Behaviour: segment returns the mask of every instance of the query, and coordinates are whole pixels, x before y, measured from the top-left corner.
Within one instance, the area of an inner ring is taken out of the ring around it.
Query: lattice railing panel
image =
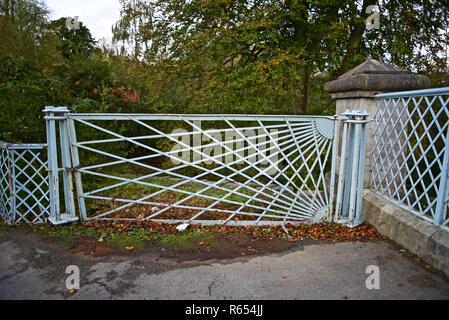
[[[84,190],[79,191],[82,211],[85,203],[85,213],[87,219],[141,219],[194,221],[207,220],[221,223],[245,220],[250,223],[311,220],[330,213],[329,174],[333,147],[334,119],[325,117],[269,116],[122,115],[95,115],[69,114],[69,125],[77,137],[71,143],[82,162],[76,172]],[[134,128],[135,136],[125,136],[120,128]],[[128,155],[124,150],[133,150]]]
[[[13,213],[11,207],[11,200],[10,196],[11,192],[11,182],[12,184],[11,175],[11,164],[10,160],[9,151],[7,148],[7,144],[0,142],[0,214],[2,218],[9,222],[13,221]]]
[[[47,168],[46,155],[44,154],[45,147],[42,145],[27,145],[3,144],[0,152],[0,205],[2,213],[2,217],[10,223],[43,223],[49,214],[49,192]]]
[[[374,139],[371,188],[378,193],[409,209],[417,215],[433,222],[438,219],[437,205],[439,193],[444,192],[441,188],[442,178],[446,179],[447,166],[444,165],[444,159],[449,127],[449,91],[436,94],[431,94],[423,90],[421,94],[417,93],[408,95],[382,97],[378,99],[377,113],[375,117]],[[437,224],[448,225],[447,215],[442,223]]]

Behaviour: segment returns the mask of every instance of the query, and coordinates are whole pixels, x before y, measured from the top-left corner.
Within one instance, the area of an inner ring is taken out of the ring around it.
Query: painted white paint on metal
[[[382,94],[377,95],[378,110],[375,116],[374,141],[371,188],[377,193],[407,209],[414,214],[435,224],[447,228],[449,224],[448,207],[449,183],[449,88],[441,88]]]
[[[21,223],[21,222],[33,224],[38,223],[43,223],[49,215],[50,209],[49,186],[47,171],[46,152],[46,145],[42,144],[10,144],[2,142],[0,145],[0,215],[9,223]]]
[[[150,115],[128,114],[69,114],[62,116],[53,114],[45,118],[49,121],[66,121],[69,134],[72,169],[75,173],[80,216],[84,220],[134,218],[150,220],[170,220],[174,218],[191,222],[198,220],[213,220],[225,223],[237,222],[245,217],[255,224],[278,221],[285,223],[293,221],[311,221],[319,215],[328,218],[332,214],[330,190],[334,187],[335,177],[327,177],[336,173],[331,167],[335,156],[334,138],[336,117],[229,115]],[[106,150],[102,146],[114,143],[125,143],[139,150],[140,156],[128,157]],[[113,121],[121,121],[127,125],[140,128],[141,136],[127,137],[108,126]],[[108,160],[97,163],[83,164],[79,162],[79,152],[94,154]],[[92,130],[103,137],[100,139],[79,141],[79,130]],[[169,132],[161,125],[161,121],[174,123],[183,130]],[[86,191],[85,184],[88,179],[108,181]],[[195,135],[200,135],[205,143],[194,145],[188,144]],[[193,160],[177,156],[184,151],[193,154]],[[128,176],[121,174],[124,167],[130,168]],[[171,151],[159,146],[178,146]],[[138,190],[133,195],[124,190]],[[222,139],[232,132],[231,139]],[[250,136],[247,132],[257,132]]]

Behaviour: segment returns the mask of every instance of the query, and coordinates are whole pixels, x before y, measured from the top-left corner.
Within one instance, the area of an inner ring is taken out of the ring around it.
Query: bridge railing
[[[362,220],[361,211],[366,114],[353,110],[343,117],[233,115],[184,115],[72,114],[66,107],[46,108],[47,144],[0,144],[0,215],[9,222],[44,222],[47,217],[55,224],[71,221],[116,217],[154,219],[159,218],[191,221],[206,217],[223,222],[237,222],[237,216],[245,216],[252,223],[266,219],[268,223],[305,220],[318,221],[326,218],[356,224]],[[373,146],[368,156],[372,159],[370,186],[372,190],[418,216],[444,228],[449,228],[449,88],[434,89],[378,94],[373,133]],[[135,125],[138,135],[128,136],[110,127],[108,122]],[[135,154],[128,158],[103,147],[116,144],[131,146]],[[102,155],[102,161],[88,164],[79,152]],[[100,133],[99,138],[85,135],[91,131]],[[196,137],[203,137],[205,144],[195,144]],[[191,214],[177,216],[180,210]],[[60,198],[60,174],[63,194]],[[169,121],[173,126],[160,126]],[[338,152],[342,161],[337,164]],[[131,213],[130,207],[139,208]],[[344,130],[339,138],[340,128]]]
[[[377,95],[377,112],[375,116],[373,158],[371,172],[371,189],[399,205],[407,209],[412,213],[437,225],[449,227],[448,207],[449,193],[449,87],[443,88],[397,92]]]

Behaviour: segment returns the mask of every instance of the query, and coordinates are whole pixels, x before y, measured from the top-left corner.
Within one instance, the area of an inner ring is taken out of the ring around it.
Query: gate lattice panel
[[[270,224],[319,219],[332,214],[333,182],[332,161],[335,157],[334,133],[335,129],[335,119],[331,117],[278,116],[162,115],[105,114],[68,114],[67,119],[79,206],[83,220],[96,219],[135,219],[194,222]]]
[[[18,223],[22,222],[31,223],[43,223],[49,214],[49,191],[47,165],[45,154],[45,145],[39,144],[12,144],[2,143],[0,146],[0,213],[3,218],[10,223]]]

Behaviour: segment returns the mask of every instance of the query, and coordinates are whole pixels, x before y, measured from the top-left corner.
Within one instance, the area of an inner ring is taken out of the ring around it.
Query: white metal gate
[[[270,224],[309,220],[319,220],[332,214],[333,188],[332,154],[335,150],[334,138],[336,121],[333,117],[205,115],[144,115],[122,114],[68,114],[66,118],[75,178],[77,185],[78,205],[83,220],[98,219],[128,219],[184,221],[201,223]],[[136,125],[140,134],[132,137],[120,134],[120,128]],[[120,154],[120,144],[125,149],[133,148],[133,156],[125,157]],[[97,135],[97,139],[80,140],[80,132],[89,132],[88,137]],[[94,154],[96,159],[89,164],[89,157]],[[86,159],[81,164],[78,159]]]
[[[43,222],[48,218],[54,225],[79,220],[142,220],[210,224],[258,225],[295,223],[304,221],[317,222],[325,219],[347,222],[352,225],[360,222],[361,198],[363,182],[364,136],[365,115],[359,112],[351,112],[342,117],[311,116],[201,115],[109,114],[71,114],[66,107],[46,107],[47,144],[2,149],[0,160],[1,213],[8,222]],[[338,187],[336,177],[338,152],[340,156]],[[342,149],[338,150],[340,127],[342,127]],[[41,151],[47,148],[48,160],[42,160]],[[29,211],[25,214],[15,213],[20,206]],[[24,199],[15,199],[11,194],[21,197],[25,191]],[[21,185],[19,175],[25,178]]]

